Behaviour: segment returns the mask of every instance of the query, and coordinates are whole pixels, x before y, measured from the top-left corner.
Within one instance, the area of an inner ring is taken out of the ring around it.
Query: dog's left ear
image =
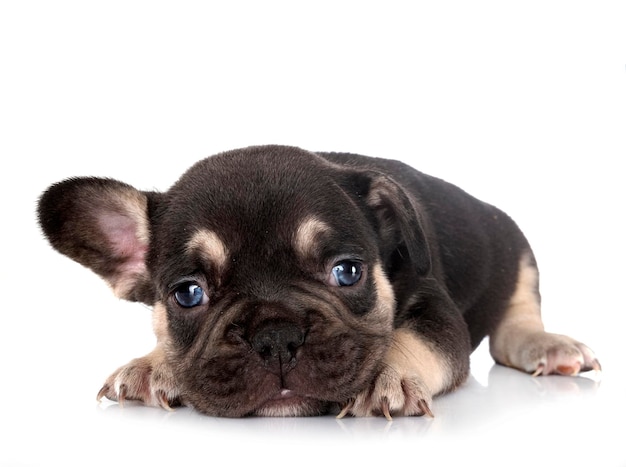
[[[69,179],[53,185],[40,197],[38,208],[39,223],[45,235],[56,250],[92,270],[108,282],[117,296],[124,299],[152,304],[155,298],[146,263],[148,249],[150,240],[149,201],[158,195],[140,191],[127,184],[112,179],[84,177]]]
[[[388,270],[395,270],[400,263],[410,263],[412,271],[421,276],[429,273],[432,267],[430,251],[421,216],[417,203],[396,181],[386,175],[374,172],[357,175],[360,194],[359,198],[365,201],[368,209],[373,215],[373,221],[380,237],[380,250]]]

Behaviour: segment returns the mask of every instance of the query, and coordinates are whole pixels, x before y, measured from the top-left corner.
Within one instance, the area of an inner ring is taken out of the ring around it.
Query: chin
[[[300,417],[322,415],[329,412],[329,403],[315,399],[293,395],[290,395],[291,391],[284,390],[278,398],[271,399],[253,412],[253,415],[267,417]]]

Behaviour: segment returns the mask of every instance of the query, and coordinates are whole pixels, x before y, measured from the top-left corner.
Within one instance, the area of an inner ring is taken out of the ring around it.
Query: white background
[[[626,465],[623,423],[625,415],[624,289],[625,285],[624,168],[626,116],[626,14],[623,2],[537,1],[317,2],[7,1],[0,3],[0,206],[1,225],[0,416],[0,465],[183,465],[317,463],[409,462],[413,464],[471,460],[471,465],[548,465]],[[143,189],[166,190],[193,161],[223,150],[263,143],[291,144],[312,150],[347,151],[405,160],[421,170],[446,179],[503,208],[516,219],[533,244],[541,269],[545,320],[548,330],[570,334],[590,345],[600,357],[605,371],[576,378],[534,378],[493,365],[483,345],[475,355],[473,377],[463,389],[434,403],[435,419],[349,419],[339,422],[332,418],[227,420],[204,417],[183,408],[171,414],[155,409],[94,402],[104,378],[121,364],[152,349],[149,309],[117,300],[96,276],[49,249],[37,227],[34,214],[37,197],[50,183],[75,175],[113,176]]]

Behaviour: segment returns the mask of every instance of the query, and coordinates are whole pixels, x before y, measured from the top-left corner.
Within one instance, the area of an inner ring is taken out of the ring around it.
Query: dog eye
[[[361,279],[363,267],[360,262],[351,260],[346,260],[338,263],[332,268],[331,281],[332,285],[343,286],[351,286],[356,284]]]
[[[191,308],[208,303],[208,297],[200,285],[194,282],[186,282],[177,286],[174,292],[174,297],[179,306],[185,308]]]

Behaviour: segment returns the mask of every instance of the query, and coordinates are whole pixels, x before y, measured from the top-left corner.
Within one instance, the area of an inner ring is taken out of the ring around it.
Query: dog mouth
[[[362,335],[347,328],[329,329],[320,325],[308,327],[305,335],[295,333],[293,329],[280,322],[272,322],[273,327],[264,326],[250,337],[239,333],[227,341],[204,339],[199,347],[188,354],[172,354],[173,367],[186,403],[205,415],[228,417],[295,417],[318,416],[338,413],[349,400],[368,387],[378,368],[386,346],[386,334]],[[243,323],[239,329],[250,329],[249,323]]]
[[[328,405],[324,402],[309,396],[301,394],[293,389],[282,388],[273,394],[254,411],[254,415],[261,416],[279,417],[296,416],[307,416],[326,413]]]
[[[297,396],[297,395],[293,390],[287,389],[282,389],[270,400],[281,400],[290,399]]]

